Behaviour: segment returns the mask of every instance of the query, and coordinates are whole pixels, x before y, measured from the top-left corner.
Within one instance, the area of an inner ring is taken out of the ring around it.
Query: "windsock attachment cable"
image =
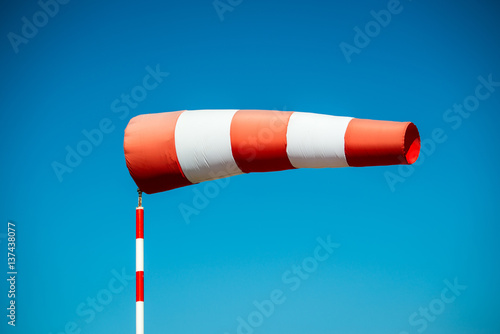
[[[136,209],[136,334],[144,334],[144,209],[142,206],[142,191],[138,188],[138,205]]]

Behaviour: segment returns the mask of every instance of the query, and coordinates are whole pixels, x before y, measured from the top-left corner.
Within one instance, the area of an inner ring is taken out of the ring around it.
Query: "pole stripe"
[[[143,272],[144,270],[144,259],[143,255],[144,243],[144,239],[142,238],[137,238],[136,241],[136,249],[138,250],[136,253],[136,272]]]
[[[136,274],[136,279],[137,283],[136,288],[136,302],[144,302],[144,271],[137,271]]]
[[[143,227],[144,221],[144,211],[143,207],[137,207],[136,210],[136,239],[142,238],[143,240],[144,236],[144,225]]]
[[[136,305],[136,334],[144,334],[144,302],[137,302]]]
[[[136,208],[136,334],[144,334],[144,208],[141,206]]]

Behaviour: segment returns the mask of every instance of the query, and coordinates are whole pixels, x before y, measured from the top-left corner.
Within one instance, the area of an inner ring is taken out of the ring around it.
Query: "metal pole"
[[[144,209],[142,206],[142,191],[138,188],[138,205],[136,209],[136,334],[144,334]]]

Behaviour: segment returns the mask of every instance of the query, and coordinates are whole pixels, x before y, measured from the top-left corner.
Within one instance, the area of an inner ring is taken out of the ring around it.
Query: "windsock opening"
[[[420,150],[420,136],[417,128],[412,122],[401,122],[383,121],[360,119],[352,119],[347,128],[345,135],[345,151],[347,163],[351,166],[355,167],[376,166],[404,164],[412,164],[417,160]]]
[[[404,149],[404,153],[403,155],[406,160],[407,164],[413,164],[418,158],[420,151],[420,138],[419,133],[417,127],[413,123],[409,123],[407,128],[405,132]]]

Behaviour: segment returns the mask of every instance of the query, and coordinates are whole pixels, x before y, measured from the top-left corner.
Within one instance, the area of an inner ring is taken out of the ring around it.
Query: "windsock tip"
[[[406,164],[412,164],[417,161],[420,151],[420,138],[419,133],[417,128],[414,123],[409,122],[407,128],[406,126],[404,141],[404,150],[403,154]]]

